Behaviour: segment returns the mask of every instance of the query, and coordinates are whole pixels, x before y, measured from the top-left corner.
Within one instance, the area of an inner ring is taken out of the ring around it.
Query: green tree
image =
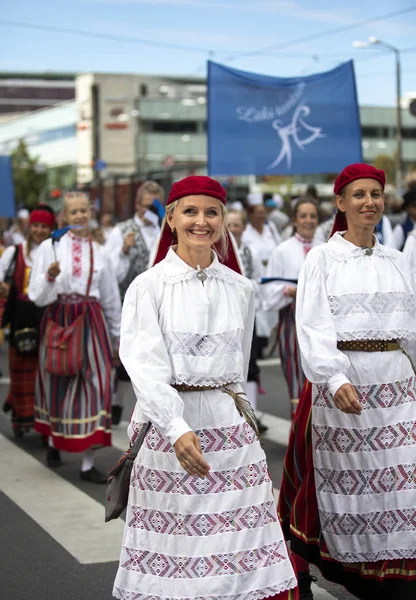
[[[386,175],[386,179],[387,183],[394,184],[395,182],[395,175],[396,171],[395,160],[393,156],[383,154],[379,154],[374,158],[373,165],[375,168],[384,170]]]
[[[12,156],[13,178],[14,182],[15,200],[17,206],[22,205],[29,207],[35,207],[44,195],[46,191],[47,179],[46,169],[39,163],[38,157],[31,157],[26,144],[23,139],[19,141],[18,145],[11,155]]]

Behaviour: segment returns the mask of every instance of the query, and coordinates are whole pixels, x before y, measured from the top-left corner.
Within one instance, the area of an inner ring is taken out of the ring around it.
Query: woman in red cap
[[[132,381],[138,399],[128,431],[132,442],[149,420],[151,427],[133,467],[121,557],[113,593],[119,599],[162,600],[175,599],[204,600],[259,600],[266,597],[295,598],[296,580],[277,518],[265,456],[255,431],[253,413],[244,396],[242,383],[246,380],[254,318],[254,290],[251,282],[241,275],[238,261],[227,230],[225,211],[226,192],[218,182],[206,176],[192,176],[175,183],[169,196],[154,267],[136,278],[128,289],[123,306],[120,347],[120,357]]]
[[[340,583],[360,599],[374,598],[409,600],[416,597],[416,403],[415,374],[409,354],[415,357],[416,325],[415,278],[402,254],[396,250],[381,246],[373,232],[383,213],[385,173],[365,163],[347,166],[336,180],[334,188],[338,210],[332,235],[329,242],[310,251],[300,274],[297,295],[296,323],[303,368],[308,380],[303,389],[295,419],[285,463],[285,471],[279,504],[279,513],[297,559],[301,598],[313,598],[309,590],[308,561],[318,566],[325,578]]]
[[[42,312],[28,297],[28,286],[31,269],[40,244],[49,237],[55,225],[55,216],[53,211],[49,206],[41,205],[30,213],[28,235],[26,240],[17,245],[8,247],[4,252],[0,260],[0,298],[8,298],[3,317],[3,326],[10,324],[9,365],[10,387],[4,409],[12,411],[12,424],[15,435],[19,437],[34,424],[34,403],[35,385],[38,360],[38,333]]]

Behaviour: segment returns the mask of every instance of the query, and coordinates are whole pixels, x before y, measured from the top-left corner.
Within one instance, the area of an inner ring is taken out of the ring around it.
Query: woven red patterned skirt
[[[302,391],[297,412],[294,419],[284,466],[284,474],[279,496],[278,512],[286,539],[291,541],[291,550],[305,560],[317,566],[327,580],[343,585],[347,590],[362,600],[367,600],[372,597],[376,600],[414,600],[416,596],[416,559],[393,560],[361,563],[341,563],[332,559],[321,533],[314,476],[311,434],[312,385],[307,380]]]
[[[34,409],[35,387],[38,360],[38,356],[26,356],[20,355],[14,347],[9,346],[9,363],[10,385],[7,401],[13,409],[12,421],[27,428],[33,426],[34,422]]]
[[[35,414],[35,430],[44,435],[52,435],[55,449],[71,452],[82,452],[92,447],[111,446],[111,404],[113,385],[112,351],[107,326],[102,309],[98,301],[92,298],[87,302],[84,336],[84,362],[82,370],[76,376],[68,377],[52,375],[46,371],[45,366],[47,348],[43,342],[46,321],[49,316],[60,325],[70,325],[82,312],[82,297],[68,296],[50,307],[45,313],[41,326],[40,335],[39,366],[36,387]]]

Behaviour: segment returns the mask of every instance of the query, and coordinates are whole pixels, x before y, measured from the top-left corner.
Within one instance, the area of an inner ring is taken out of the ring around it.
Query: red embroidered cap
[[[45,210],[42,206],[39,206],[30,213],[29,222],[31,224],[36,222],[45,224],[52,228],[53,228],[56,222],[56,218],[53,212],[49,210]]]
[[[226,191],[219,182],[207,176],[189,176],[173,184],[166,203],[168,205],[184,197],[194,195],[206,195],[217,199],[225,205],[226,201]],[[176,243],[170,228],[165,218],[159,238],[157,249],[153,262],[154,266],[165,258],[171,246]],[[220,246],[218,242],[213,245],[220,262],[235,271],[241,274],[240,264],[229,232],[227,229],[228,249],[226,256],[221,256]]]
[[[379,182],[382,186],[384,191],[385,183],[385,174],[383,170],[377,169],[371,165],[363,163],[354,163],[344,168],[342,172],[337,177],[334,184],[334,192],[337,196],[344,187],[353,181],[360,179],[373,179]]]
[[[167,199],[167,204],[170,204],[184,197],[192,195],[204,195],[216,198],[224,204],[226,203],[226,191],[219,182],[207,176],[190,176],[174,183]]]

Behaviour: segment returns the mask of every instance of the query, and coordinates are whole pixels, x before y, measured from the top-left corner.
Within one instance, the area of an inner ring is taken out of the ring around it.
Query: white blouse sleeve
[[[403,254],[408,261],[411,267],[412,272],[416,274],[416,234],[411,233],[407,238],[406,243],[403,250]]]
[[[16,250],[14,245],[6,248],[0,258],[0,281],[3,282],[10,266],[13,260],[14,255]]]
[[[56,279],[51,281],[47,278],[47,272],[50,265],[56,261],[52,246],[52,241],[49,239],[42,243],[38,249],[33,266],[31,271],[28,289],[28,297],[38,306],[46,306],[56,301],[58,296],[56,288]]]
[[[284,293],[288,284],[283,282],[270,282],[262,286],[262,302],[263,310],[268,311],[279,311],[290,304],[294,300]],[[284,277],[284,271],[283,267],[285,258],[277,247],[272,253],[269,261],[267,267],[266,277]]]
[[[244,382],[248,381],[247,380],[252,342],[253,334],[254,330],[255,308],[256,301],[255,296],[255,291],[252,287],[248,301],[247,318],[246,316],[245,326],[242,343],[242,347],[244,360]]]
[[[177,391],[170,385],[171,379],[171,368],[168,354],[158,320],[158,310],[155,299],[149,290],[145,282],[136,280],[128,288],[123,305],[121,322],[120,357],[131,379],[138,403],[144,415],[162,431],[173,445],[182,435],[192,430],[183,418],[184,404]]]
[[[130,264],[130,260],[129,255],[124,254],[123,249],[123,237],[119,227],[115,226],[111,232],[105,246],[105,248],[110,258],[113,268],[113,270],[117,278],[118,283],[121,283],[127,275]]]
[[[121,303],[119,289],[117,281],[111,261],[108,258],[108,254],[105,249],[99,248],[105,254],[106,262],[106,266],[102,271],[99,283],[100,299],[100,303],[103,309],[113,341],[117,343],[120,337]]]
[[[337,349],[337,336],[327,295],[325,279],[321,270],[318,265],[312,264],[307,259],[302,268],[299,276],[296,303],[296,323],[298,340],[301,352],[303,370],[306,376],[312,383],[328,385],[330,392],[333,396],[340,386],[346,383],[350,383],[347,374],[350,364],[349,360],[345,354]]]

